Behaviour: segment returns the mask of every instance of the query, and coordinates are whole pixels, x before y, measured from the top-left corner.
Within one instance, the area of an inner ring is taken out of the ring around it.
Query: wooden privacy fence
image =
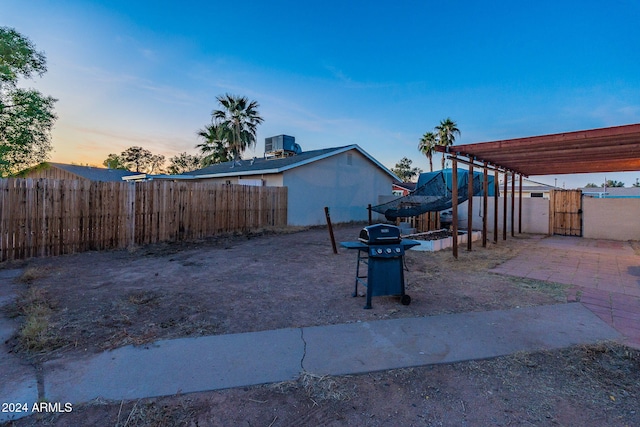
[[[197,239],[223,233],[287,225],[287,188],[213,184],[204,182],[186,182],[152,181],[135,183],[119,182],[94,182],[85,180],[11,179],[0,179],[0,261],[41,256],[58,255],[91,250],[113,249],[158,242]]]

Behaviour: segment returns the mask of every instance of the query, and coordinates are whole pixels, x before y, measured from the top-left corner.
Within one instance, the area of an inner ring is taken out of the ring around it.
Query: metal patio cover
[[[479,143],[435,148],[441,152],[446,152],[453,155],[466,157],[480,163],[486,162],[491,165],[527,176],[584,173],[607,172],[640,171],[640,124],[635,124],[572,132]]]

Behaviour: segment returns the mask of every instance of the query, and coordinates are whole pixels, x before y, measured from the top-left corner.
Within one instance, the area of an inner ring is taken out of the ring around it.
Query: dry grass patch
[[[46,353],[59,348],[63,345],[63,340],[58,336],[50,320],[57,305],[50,297],[45,289],[34,286],[30,286],[19,295],[16,303],[17,311],[20,315],[24,316],[24,320],[17,334],[18,342],[18,348],[31,354]]]
[[[269,389],[280,394],[288,394],[295,390],[300,389],[304,390],[308,398],[314,402],[319,401],[347,401],[357,396],[356,395],[355,387],[349,387],[349,376],[338,377],[334,377],[326,375],[321,376],[307,372],[305,372],[296,380],[277,383],[268,386]]]
[[[21,276],[17,279],[19,282],[28,284],[38,279],[44,278],[44,277],[48,276],[49,271],[45,268],[39,267],[29,267],[24,270]]]
[[[115,426],[120,427],[155,426],[183,426],[192,425],[192,422],[200,408],[190,406],[188,401],[179,400],[177,405],[164,405],[154,401],[136,402],[126,415],[122,412],[123,407],[121,402],[120,411]]]
[[[543,293],[552,296],[557,302],[566,302],[567,298],[566,295],[566,291],[569,286],[564,284],[517,277],[512,278],[514,285],[522,289],[525,289],[530,291]]]

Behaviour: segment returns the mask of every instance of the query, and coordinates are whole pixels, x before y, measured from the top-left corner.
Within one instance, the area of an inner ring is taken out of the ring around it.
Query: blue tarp
[[[452,169],[420,174],[416,189],[408,195],[394,200],[390,202],[372,207],[374,211],[384,214],[389,221],[401,217],[411,217],[420,215],[427,212],[437,212],[451,208],[453,204],[452,195]],[[457,185],[458,191],[458,197],[457,204],[462,203],[468,199],[468,186],[469,174],[467,170],[458,169]],[[473,196],[482,196],[484,173],[473,171]],[[488,176],[488,196],[494,196],[494,176]]]

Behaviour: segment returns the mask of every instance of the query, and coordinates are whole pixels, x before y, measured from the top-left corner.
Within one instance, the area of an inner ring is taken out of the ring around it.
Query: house
[[[213,165],[180,175],[169,175],[147,176],[146,179],[162,179],[204,181],[219,183],[261,186],[284,186],[288,188],[288,225],[305,226],[327,224],[323,207],[329,207],[331,220],[335,222],[364,221],[368,218],[367,204],[377,204],[378,196],[383,194],[390,195],[393,181],[401,181],[396,175],[357,145],[352,145],[308,151],[301,151],[298,146],[291,150],[273,149],[270,144],[272,138],[267,138],[264,157],[227,162]],[[138,180],[141,176],[126,178],[124,180]]]
[[[586,187],[581,189],[583,196],[587,197],[598,198],[640,198],[640,187]]]
[[[395,196],[405,196],[409,194],[410,192],[414,191],[416,187],[416,183],[410,182],[394,182],[392,188],[392,194]]]
[[[308,151],[286,156],[267,156],[239,162],[226,162],[188,173],[192,178],[230,184],[284,186],[288,188],[288,224],[293,225],[318,225],[326,223],[323,207],[329,207],[332,222],[365,221],[368,217],[367,205],[376,203],[380,194],[391,194],[392,183],[400,179],[356,144],[347,146]]]
[[[124,177],[128,176],[139,175],[138,173],[125,170],[101,168],[92,166],[86,166],[66,164],[50,162],[45,162],[24,171],[19,175],[24,178],[39,178],[56,179],[73,180],[84,179],[94,181],[100,181],[104,182],[115,181],[121,182]]]
[[[549,185],[525,178],[522,179],[522,198],[539,198],[550,199],[550,191],[559,188],[552,185]],[[507,196],[511,197],[511,178],[509,178],[507,182]],[[515,185],[515,192],[517,198],[520,193],[519,180],[516,180]],[[500,181],[500,191],[503,191],[504,181]]]

